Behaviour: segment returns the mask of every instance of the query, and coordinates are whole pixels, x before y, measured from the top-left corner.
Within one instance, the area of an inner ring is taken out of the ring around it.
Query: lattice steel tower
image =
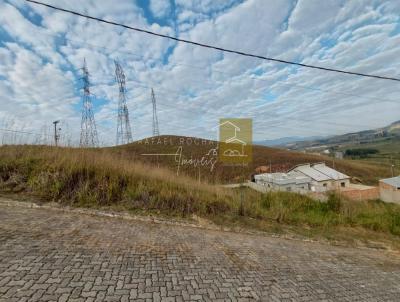
[[[93,105],[91,99],[90,89],[89,74],[86,63],[86,60],[84,60],[84,65],[82,69],[83,73],[83,91],[84,89],[83,99],[82,118],[81,123],[80,146],[83,147],[97,147],[99,144],[97,131],[93,111]]]
[[[156,100],[153,88],[151,90],[151,94],[153,109],[153,121],[152,126],[153,132],[153,136],[158,136],[160,135],[159,130],[158,119],[157,115]]]
[[[119,91],[118,114],[117,132],[116,141],[116,145],[123,144],[132,143],[132,136],[130,123],[129,118],[129,114],[126,102],[125,75],[122,68],[119,63],[115,59],[115,72],[116,80],[119,86]]]

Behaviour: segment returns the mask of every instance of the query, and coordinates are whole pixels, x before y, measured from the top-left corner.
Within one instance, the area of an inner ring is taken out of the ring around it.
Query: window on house
[[[325,183],[324,182],[323,187],[327,187],[327,184]]]
[[[341,182],[341,187],[345,187],[345,182]]]

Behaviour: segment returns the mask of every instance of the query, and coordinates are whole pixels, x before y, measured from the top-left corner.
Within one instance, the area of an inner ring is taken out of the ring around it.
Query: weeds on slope
[[[193,214],[211,219],[221,224],[249,219],[259,222],[267,222],[274,225],[289,225],[300,229],[305,227],[314,230],[333,230],[339,227],[352,228],[361,228],[368,231],[400,236],[400,206],[379,201],[347,201],[332,193],[326,202],[319,202],[307,196],[288,192],[272,192],[263,194],[247,189],[243,192],[239,190],[231,190],[201,182],[185,176],[177,177],[175,173],[169,170],[153,166],[101,149],[54,148],[43,146],[2,146],[0,150],[0,191],[17,193],[22,192],[38,196],[45,200],[58,202],[74,206],[91,207],[105,207],[118,206],[123,209],[162,213],[167,215],[186,216]]]
[[[394,235],[400,235],[400,206],[395,204],[385,203],[379,200],[359,201],[351,201],[340,198],[337,194],[331,193],[326,202],[319,202],[307,196],[285,192],[271,192],[257,197],[257,202],[252,203],[251,207],[247,210],[247,215],[261,219],[269,219],[281,223],[300,226],[305,225],[316,228],[320,227],[326,228],[342,226],[351,227],[360,227],[374,231],[381,232],[390,233]],[[247,193],[251,195],[252,191]]]
[[[172,172],[165,169],[157,168],[121,158],[107,152],[99,150],[93,150],[41,147],[33,146],[13,147],[9,146],[0,148],[0,186],[3,191],[17,192],[22,191],[32,193],[45,199],[78,206],[109,206],[117,203],[124,204],[129,208],[138,208],[152,210],[159,210],[174,214],[184,215],[194,213],[206,215],[224,212],[230,209],[230,199],[232,199],[232,193],[206,184],[199,184],[190,178],[178,177]]]

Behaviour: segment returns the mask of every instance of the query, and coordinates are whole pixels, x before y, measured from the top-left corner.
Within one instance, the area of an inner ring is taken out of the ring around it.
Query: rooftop
[[[380,180],[382,182],[394,187],[400,188],[400,176],[396,176],[398,177],[389,178]]]
[[[350,178],[346,175],[329,167],[324,164],[326,163],[317,163],[315,164],[303,164],[296,166],[289,171],[289,172],[294,171],[298,171],[310,177],[314,180],[317,181],[338,180]]]
[[[305,176],[302,174],[295,171],[290,171],[292,172],[284,173],[266,173],[255,175],[255,178],[258,179],[277,184],[281,185],[286,184],[294,184],[292,183],[300,184],[307,183],[311,181],[310,177]]]
[[[348,178],[350,177],[338,171],[327,166],[323,163],[319,163],[317,164],[311,165],[311,167],[326,175],[335,180],[339,180]]]

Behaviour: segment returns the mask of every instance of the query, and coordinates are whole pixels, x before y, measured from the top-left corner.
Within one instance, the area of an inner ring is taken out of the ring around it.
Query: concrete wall
[[[289,185],[285,185],[277,186],[273,187],[273,190],[278,191],[291,192],[300,193],[304,193],[309,191],[308,189],[308,185],[306,184],[301,185],[291,184],[287,184]]]
[[[336,182],[337,186],[342,187],[341,184],[343,182],[345,183],[345,187],[349,187],[351,185],[350,183],[350,179],[344,179],[346,180],[341,180]]]
[[[400,204],[400,190],[397,190],[397,188],[391,186],[383,182],[379,182],[380,199],[386,202],[391,202]]]
[[[344,182],[346,188],[350,186],[350,182],[347,178],[346,180],[337,181],[331,180],[320,182],[313,181],[309,184],[295,184],[277,185],[272,183],[260,181],[255,181],[258,186],[266,188],[267,191],[271,190],[278,191],[285,191],[303,193],[311,192],[318,193],[323,193],[329,191],[342,189],[341,183]],[[311,190],[310,187],[314,187],[314,190]],[[326,184],[326,186],[323,185]]]
[[[279,185],[267,182],[257,181],[259,182],[253,183],[257,186],[249,186],[259,191],[264,190],[265,192],[270,191],[282,191],[289,192],[304,193],[309,191],[308,188],[308,184],[301,184],[299,185],[295,184],[291,184]]]
[[[247,182],[246,185],[251,188],[255,190],[260,192],[265,193],[272,190],[270,189],[272,188],[268,188],[268,187],[258,183],[251,182]]]
[[[311,191],[317,193],[326,192],[335,188],[334,184],[333,186],[333,181],[328,180],[326,181],[320,181],[322,182],[312,181],[311,184]],[[326,186],[323,185],[326,184]]]
[[[312,186],[313,186],[315,190],[312,192],[317,192],[317,193],[321,192],[325,192],[335,190],[340,190],[338,189],[342,188],[341,183],[345,183],[345,187],[349,187],[350,185],[350,180],[348,179],[344,179],[346,180],[337,180],[339,181],[331,180],[323,181],[319,182],[315,181],[312,182]],[[326,184],[326,186],[323,185]]]
[[[295,185],[291,184],[284,186],[278,186],[271,184],[269,188],[267,183],[259,183],[249,182],[245,184],[249,187],[257,191],[264,193],[271,191],[288,191],[307,195],[315,199],[322,201],[327,201],[327,192],[331,191],[335,191],[339,194],[345,198],[352,200],[371,200],[380,198],[380,191],[378,187],[369,186],[354,184],[352,184],[347,180],[345,187],[341,187],[340,182],[330,181],[325,182],[317,183],[317,190],[313,192],[307,189],[302,189]],[[327,183],[327,187],[323,187],[323,183]],[[400,191],[398,191],[399,197],[399,204],[400,202]],[[290,190],[286,189],[290,186]],[[394,200],[389,202],[395,202]]]

